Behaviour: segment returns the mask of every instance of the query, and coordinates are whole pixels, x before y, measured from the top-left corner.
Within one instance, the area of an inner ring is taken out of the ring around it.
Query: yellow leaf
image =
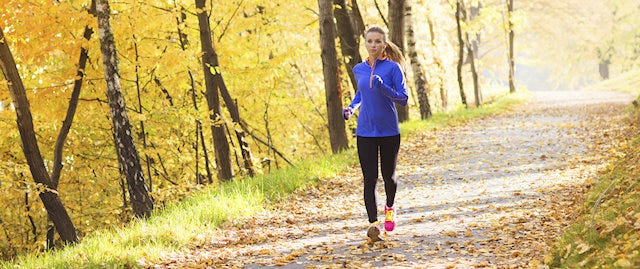
[[[472,233],[470,229],[467,229],[464,235],[466,237],[471,237],[472,235]]]
[[[620,258],[622,259],[617,260],[613,265],[617,267],[626,268],[631,268],[633,265],[629,260],[625,258]]]
[[[591,248],[588,244],[581,242],[576,247],[576,251],[577,249],[578,254],[582,254],[586,252]]]
[[[456,237],[456,235],[457,235],[455,231],[451,230],[444,232],[444,235],[450,237]]]
[[[220,70],[219,66],[212,66],[207,64],[209,67],[209,71],[210,69],[211,74],[216,75],[221,73]]]
[[[565,247],[565,256],[564,254],[563,259],[565,259],[570,255],[571,251],[571,244],[567,244]]]

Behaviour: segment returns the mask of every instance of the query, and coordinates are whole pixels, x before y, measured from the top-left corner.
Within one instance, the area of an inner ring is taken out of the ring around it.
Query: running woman
[[[397,186],[395,171],[400,143],[400,133],[397,112],[395,104],[406,106],[408,98],[403,69],[404,58],[398,47],[387,39],[385,31],[380,27],[374,26],[365,31],[365,39],[368,58],[354,67],[353,71],[357,81],[357,91],[350,105],[343,110],[343,116],[345,120],[349,119],[356,109],[360,108],[356,130],[358,155],[364,180],[364,201],[368,217],[369,225],[367,235],[373,242],[381,240],[377,211],[375,189],[378,176],[378,156],[380,156],[380,167],[384,183],[386,197],[384,227],[387,232],[395,229],[395,212],[394,203]]]

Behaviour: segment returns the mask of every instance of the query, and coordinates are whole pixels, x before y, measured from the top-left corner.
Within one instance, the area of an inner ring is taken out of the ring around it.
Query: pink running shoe
[[[384,209],[385,214],[385,218],[384,227],[386,231],[393,231],[395,227],[395,211],[393,207],[387,207],[385,204],[385,211]]]

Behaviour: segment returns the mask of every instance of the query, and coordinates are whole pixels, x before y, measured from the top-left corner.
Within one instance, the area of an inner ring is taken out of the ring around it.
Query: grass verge
[[[581,215],[578,219],[555,244],[552,250],[545,258],[545,263],[554,268],[640,268],[640,184],[638,180],[640,176],[640,153],[637,149],[640,144],[640,136],[632,142],[630,147],[626,149],[626,155],[615,163],[609,172],[602,177],[593,187],[589,193]]]
[[[323,179],[334,176],[357,164],[353,148],[340,153],[300,163],[295,166],[250,178],[245,178],[225,183],[194,195],[161,211],[156,212],[148,220],[136,220],[125,227],[95,232],[82,239],[81,243],[54,251],[20,256],[13,261],[0,263],[0,268],[134,268],[141,267],[141,260],[152,261],[161,259],[162,255],[200,244],[213,236],[214,228],[225,222],[251,215],[268,207],[270,202],[285,198],[294,191],[301,188],[312,187]],[[429,121],[415,120],[400,125],[404,136],[417,132],[453,124],[459,124],[469,120],[509,110],[528,98],[528,92],[499,96],[494,101],[479,108],[469,109],[460,108],[450,113],[436,113]]]
[[[633,139],[629,146],[621,149],[624,153],[609,166],[605,174],[594,183],[576,220],[553,245],[551,250],[545,255],[544,263],[552,268],[640,268],[640,152],[638,148],[640,144],[640,136]],[[592,90],[614,90],[626,92],[636,95],[640,94],[640,70],[635,70],[591,87]],[[640,112],[637,108],[631,112],[631,120],[635,121],[636,127],[640,121]]]

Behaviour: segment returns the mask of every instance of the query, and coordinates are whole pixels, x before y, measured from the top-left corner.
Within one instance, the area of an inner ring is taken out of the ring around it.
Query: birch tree
[[[107,94],[112,122],[114,142],[122,174],[126,177],[130,199],[133,211],[136,217],[149,217],[153,208],[153,202],[149,196],[137,149],[132,136],[131,125],[126,112],[126,106],[121,86],[116,48],[114,39],[110,23],[110,8],[107,0],[97,0],[97,13],[100,43],[106,83],[107,89]]]
[[[508,36],[508,56],[509,72],[508,76],[510,93],[515,93],[516,89],[514,80],[515,80],[514,76],[515,72],[514,47],[514,35],[515,37],[513,18],[514,6],[513,0],[506,0],[507,6],[507,24],[506,28]]]
[[[412,5],[411,0],[405,0],[405,17],[408,54],[413,72],[416,89],[419,103],[421,119],[429,119],[432,115],[431,107],[429,103],[427,83],[426,76],[420,64],[418,55],[416,49],[416,42],[413,28],[412,11]]]

